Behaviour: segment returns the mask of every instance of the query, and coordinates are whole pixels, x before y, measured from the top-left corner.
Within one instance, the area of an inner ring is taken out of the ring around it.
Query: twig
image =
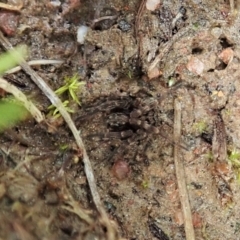
[[[35,119],[38,123],[39,123],[44,120],[44,118],[42,114],[34,104],[29,100],[27,98],[20,90],[13,85],[8,82],[4,79],[0,77],[0,88],[1,88],[5,91],[10,93],[14,95],[16,99],[20,101],[24,106],[31,114]]]
[[[142,0],[138,9],[138,10],[135,20],[135,27],[134,29],[136,39],[137,37],[138,32],[141,19],[142,14],[145,6],[146,4],[146,0]]]
[[[176,145],[174,145],[174,156],[175,168],[178,185],[180,200],[183,213],[184,221],[185,232],[186,236],[186,240],[195,240],[194,228],[193,227],[191,210],[188,195],[186,184],[184,168],[183,163],[179,157],[180,155],[179,147]],[[179,142],[181,138],[181,104],[178,99],[174,99],[174,108],[175,112],[174,117],[174,140],[175,142]]]
[[[171,40],[169,40],[164,46],[162,50],[162,46],[159,50],[160,53],[158,54],[154,60],[150,65],[148,69],[148,75],[149,77],[152,71],[156,66],[163,58],[163,57],[167,55],[167,54],[170,50],[174,43],[190,30],[190,27],[187,27],[182,30],[181,30],[173,36]]]
[[[230,7],[231,13],[234,13],[234,6],[235,8],[234,4],[234,0],[230,0]]]
[[[41,59],[37,60],[33,60],[28,62],[27,61],[28,65],[32,66],[37,65],[42,65],[57,64],[61,64],[65,61],[59,60],[54,60],[44,59]],[[18,67],[15,67],[5,72],[4,74],[12,74],[21,70],[22,69],[21,66],[16,66]]]
[[[94,27],[98,22],[106,20],[113,20],[117,18],[117,15],[112,15],[114,16],[104,16],[93,20],[91,26],[91,28],[95,28]]]
[[[13,52],[14,56],[18,58],[20,65],[23,69],[31,78],[34,82],[48,98],[54,106],[56,106],[59,111],[70,129],[83,156],[84,168],[94,203],[102,219],[103,224],[106,226],[108,239],[114,240],[115,238],[116,232],[111,223],[106,212],[101,203],[100,197],[98,193],[96,185],[92,167],[85,147],[78,131],[71,117],[64,107],[62,102],[54,92],[44,81],[27,63],[18,53]],[[4,37],[0,30],[0,41],[3,47],[7,50],[12,50],[14,49],[10,42]]]
[[[12,11],[15,11],[20,12],[22,7],[23,7],[23,3],[21,0],[21,3],[17,6],[10,5],[5,3],[0,2],[0,8]]]

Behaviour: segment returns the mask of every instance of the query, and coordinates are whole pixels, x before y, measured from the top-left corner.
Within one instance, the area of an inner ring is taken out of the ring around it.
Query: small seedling
[[[207,129],[207,125],[205,121],[201,120],[197,122],[193,125],[193,127],[194,131],[198,133],[199,134],[200,134],[204,133]]]
[[[199,24],[200,23],[196,22],[192,24],[192,26],[194,30],[198,30],[199,26]]]
[[[67,150],[69,148],[69,144],[63,144],[59,146],[60,150],[63,151]]]
[[[73,100],[79,105],[80,105],[80,102],[77,96],[77,92],[79,91],[80,86],[84,85],[86,83],[84,82],[80,82],[77,74],[76,74],[71,77],[65,77],[64,81],[65,83],[65,85],[64,85],[55,91],[56,94],[60,96],[61,95],[66,92],[68,92],[68,93]]]
[[[145,189],[149,188],[149,181],[147,180],[143,180],[141,184],[141,186]]]
[[[56,90],[55,93],[60,96],[67,92],[72,100],[78,104],[79,105],[81,105],[79,99],[78,100],[77,94],[79,91],[81,86],[85,84],[85,82],[80,82],[77,74],[76,74],[71,77],[65,77],[64,81],[65,83],[66,84]],[[48,108],[49,111],[50,109],[50,113],[48,114],[55,116],[57,119],[60,115],[59,111],[54,105],[50,105]],[[73,113],[74,111],[69,107],[68,107],[70,102],[69,100],[65,100],[63,103],[64,106],[69,113]]]
[[[61,114],[60,115],[59,111],[54,105],[50,105],[48,108],[49,111],[50,109],[50,113],[49,114],[56,117],[57,119]],[[63,102],[63,106],[65,107],[66,111],[70,112],[68,113],[72,113],[74,112],[69,106],[68,108],[69,102],[68,100],[67,100]]]
[[[238,167],[239,169],[240,165],[240,152],[235,149],[233,150],[228,154],[228,158],[231,163],[234,167]]]
[[[234,234],[238,234],[236,233],[240,232],[240,222],[236,222],[235,227]]]
[[[129,70],[127,74],[128,78],[131,79],[132,79],[133,75],[133,73]]]
[[[208,151],[206,154],[206,158],[211,162],[213,162],[213,155],[212,151]]]
[[[232,113],[230,109],[225,109],[224,112],[227,116],[231,116]]]
[[[228,160],[232,166],[233,167],[236,178],[236,179],[240,184],[240,152],[238,150],[234,149],[233,150],[228,152]]]
[[[19,63],[19,60],[18,55],[24,57],[28,56],[27,55],[27,50],[25,46],[18,46],[20,47],[16,47],[16,49],[5,53],[1,54],[0,59],[0,75],[1,75],[11,68],[15,66]]]

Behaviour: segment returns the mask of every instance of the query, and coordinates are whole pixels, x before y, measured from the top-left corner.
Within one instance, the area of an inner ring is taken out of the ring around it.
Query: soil
[[[71,115],[82,137],[92,165],[99,193],[105,208],[118,231],[119,239],[143,240],[154,239],[168,239],[179,240],[186,239],[173,157],[174,147],[178,147],[184,167],[196,239],[217,240],[240,240],[240,185],[239,180],[240,168],[240,126],[238,116],[240,112],[240,53],[239,42],[240,16],[237,5],[232,12],[228,1],[186,0],[161,1],[154,11],[146,10],[145,0],[79,0],[49,1],[23,0],[7,2],[14,5],[24,3],[20,13],[4,10],[0,12],[0,28],[14,46],[25,44],[29,47],[29,60],[42,59],[64,60],[63,64],[33,66],[38,73],[54,91],[64,85],[64,78],[76,75],[85,85],[80,86],[78,93],[81,106],[72,101],[69,95],[62,95],[62,100],[70,100],[70,107],[75,110]],[[92,200],[82,161],[71,133],[61,117],[53,116],[49,109],[50,102],[25,73],[22,71],[4,76],[30,98],[46,116],[46,124],[37,124],[32,117],[0,134],[0,239],[107,239],[106,233]],[[174,113],[174,99],[178,99],[182,106],[181,141],[177,143],[173,139]],[[84,43],[77,43],[77,28],[82,25],[89,26]]]

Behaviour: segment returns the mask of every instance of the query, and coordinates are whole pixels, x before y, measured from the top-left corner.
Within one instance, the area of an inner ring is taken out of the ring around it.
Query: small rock
[[[218,27],[216,27],[212,29],[211,32],[212,36],[217,37],[215,38],[219,38],[220,37],[222,33],[222,29]]]
[[[184,224],[184,220],[182,211],[183,210],[179,209],[174,213],[174,219],[177,225],[180,226]]]
[[[112,174],[119,180],[123,180],[128,177],[131,171],[131,170],[127,162],[123,160],[117,160],[114,164],[111,171],[112,171]]]
[[[188,63],[187,64],[187,68],[189,71],[198,75],[201,75],[202,74],[204,69],[204,65],[203,62],[201,62],[198,58],[194,57],[191,57]]]
[[[5,34],[9,36],[13,36],[15,34],[19,21],[19,15],[16,15],[16,13],[8,11],[4,11],[0,12],[0,28]]]
[[[160,4],[160,0],[147,0],[146,5],[147,10],[151,11],[155,11],[156,9]]]
[[[220,59],[226,64],[230,63],[232,61],[234,54],[233,50],[231,48],[227,48],[225,49],[218,55],[219,59]]]
[[[154,68],[150,71],[148,73],[148,77],[150,80],[158,77],[162,75],[163,73],[156,67]]]
[[[195,212],[195,213],[192,214],[192,220],[194,228],[201,228],[203,224],[203,222],[201,216],[199,214]]]
[[[125,19],[121,19],[118,24],[119,27],[121,31],[126,32],[130,30],[131,28],[131,24],[126,21]]]
[[[81,25],[77,30],[77,42],[81,44],[84,44],[87,33],[89,29],[87,26]]]

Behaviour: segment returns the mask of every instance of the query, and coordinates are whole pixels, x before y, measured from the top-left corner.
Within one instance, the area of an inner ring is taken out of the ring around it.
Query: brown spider
[[[82,121],[88,118],[94,114],[98,112],[102,112],[107,114],[108,116],[106,120],[109,131],[106,136],[120,138],[125,139],[130,137],[136,133],[143,130],[148,133],[152,133],[159,134],[159,129],[155,126],[156,124],[155,113],[158,103],[153,97],[144,99],[137,97],[127,96],[115,98],[110,98],[106,101],[90,108],[86,109],[87,114],[78,118],[77,121]]]
[[[109,145],[114,145],[113,141],[117,142],[117,152],[126,158],[129,153],[135,151],[133,158],[139,157],[142,154],[142,158],[148,161],[142,152],[144,152],[148,146],[154,134],[156,136],[160,135],[167,139],[169,138],[163,132],[163,125],[159,115],[160,111],[159,107],[159,101],[151,95],[144,93],[139,93],[135,95],[137,96],[108,97],[92,106],[85,109],[86,114],[77,118],[76,123],[82,123],[90,118],[92,119],[95,114],[100,112],[104,118],[104,122],[106,125],[106,129],[105,133],[95,133],[87,136],[95,139],[109,141]]]

